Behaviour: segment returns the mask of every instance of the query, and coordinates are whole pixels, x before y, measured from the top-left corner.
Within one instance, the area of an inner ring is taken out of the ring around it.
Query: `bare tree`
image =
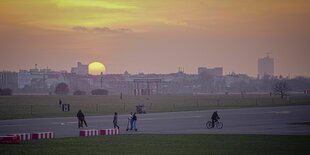
[[[286,81],[278,81],[280,82],[276,82],[273,87],[274,88],[272,88],[275,95],[280,95],[283,100],[283,97],[288,95],[287,92],[289,89],[288,85]]]

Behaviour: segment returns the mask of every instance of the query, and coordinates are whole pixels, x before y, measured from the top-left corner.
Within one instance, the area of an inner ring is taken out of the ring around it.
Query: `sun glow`
[[[93,62],[88,65],[89,74],[94,75],[100,75],[101,73],[104,74],[106,73],[106,69],[105,65],[99,62]]]

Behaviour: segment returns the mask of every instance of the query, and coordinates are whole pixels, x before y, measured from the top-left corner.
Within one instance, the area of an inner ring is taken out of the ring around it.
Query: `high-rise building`
[[[274,59],[269,57],[268,53],[267,56],[263,58],[259,58],[258,61],[258,78],[260,78],[260,79],[264,77],[265,76],[274,76]]]

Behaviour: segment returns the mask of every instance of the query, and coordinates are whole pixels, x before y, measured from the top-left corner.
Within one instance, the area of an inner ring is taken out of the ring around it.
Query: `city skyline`
[[[55,0],[37,1],[39,0],[17,1],[2,0],[0,4],[0,70],[18,71],[20,69],[31,69],[37,63],[41,69],[47,67],[57,70],[66,70],[70,72],[70,68],[79,61],[85,64],[98,61],[106,65],[108,74],[129,72],[130,73],[170,73],[177,72],[178,67],[183,67],[186,73],[197,73],[197,67],[204,67],[210,68],[223,67],[225,75],[232,72],[246,74],[257,77],[257,59],[264,57],[268,51],[274,60],[275,75],[292,76],[310,76],[309,63],[308,59],[310,56],[308,40],[310,40],[310,2],[304,0],[290,1],[215,1],[211,0],[207,1],[142,1],[134,0],[129,2],[124,0],[111,1],[89,0],[69,0],[65,1]]]

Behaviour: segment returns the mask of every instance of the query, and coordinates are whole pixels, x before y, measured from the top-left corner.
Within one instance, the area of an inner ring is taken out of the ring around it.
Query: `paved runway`
[[[137,134],[141,133],[145,134],[149,133],[162,134],[189,134],[193,133],[210,134],[257,134],[280,135],[310,135],[310,126],[292,124],[295,123],[310,122],[310,106],[289,106],[285,107],[275,107],[253,108],[231,109],[224,109],[218,110],[218,112],[224,125],[223,129],[207,129],[204,124],[209,120],[214,110],[213,110],[178,112],[162,113],[155,113],[139,115],[137,125],[139,132],[130,131],[126,132],[127,119],[128,115],[119,115],[119,124],[121,128],[121,134]],[[43,118],[31,119],[9,120],[0,120],[0,135],[4,135],[23,132],[36,132],[51,131],[55,132],[56,137],[71,137],[78,136],[79,130],[77,126],[77,121],[76,117],[65,117],[61,118]],[[97,129],[112,128],[113,126],[112,120],[113,116],[86,116],[86,120],[89,126],[83,129]]]

